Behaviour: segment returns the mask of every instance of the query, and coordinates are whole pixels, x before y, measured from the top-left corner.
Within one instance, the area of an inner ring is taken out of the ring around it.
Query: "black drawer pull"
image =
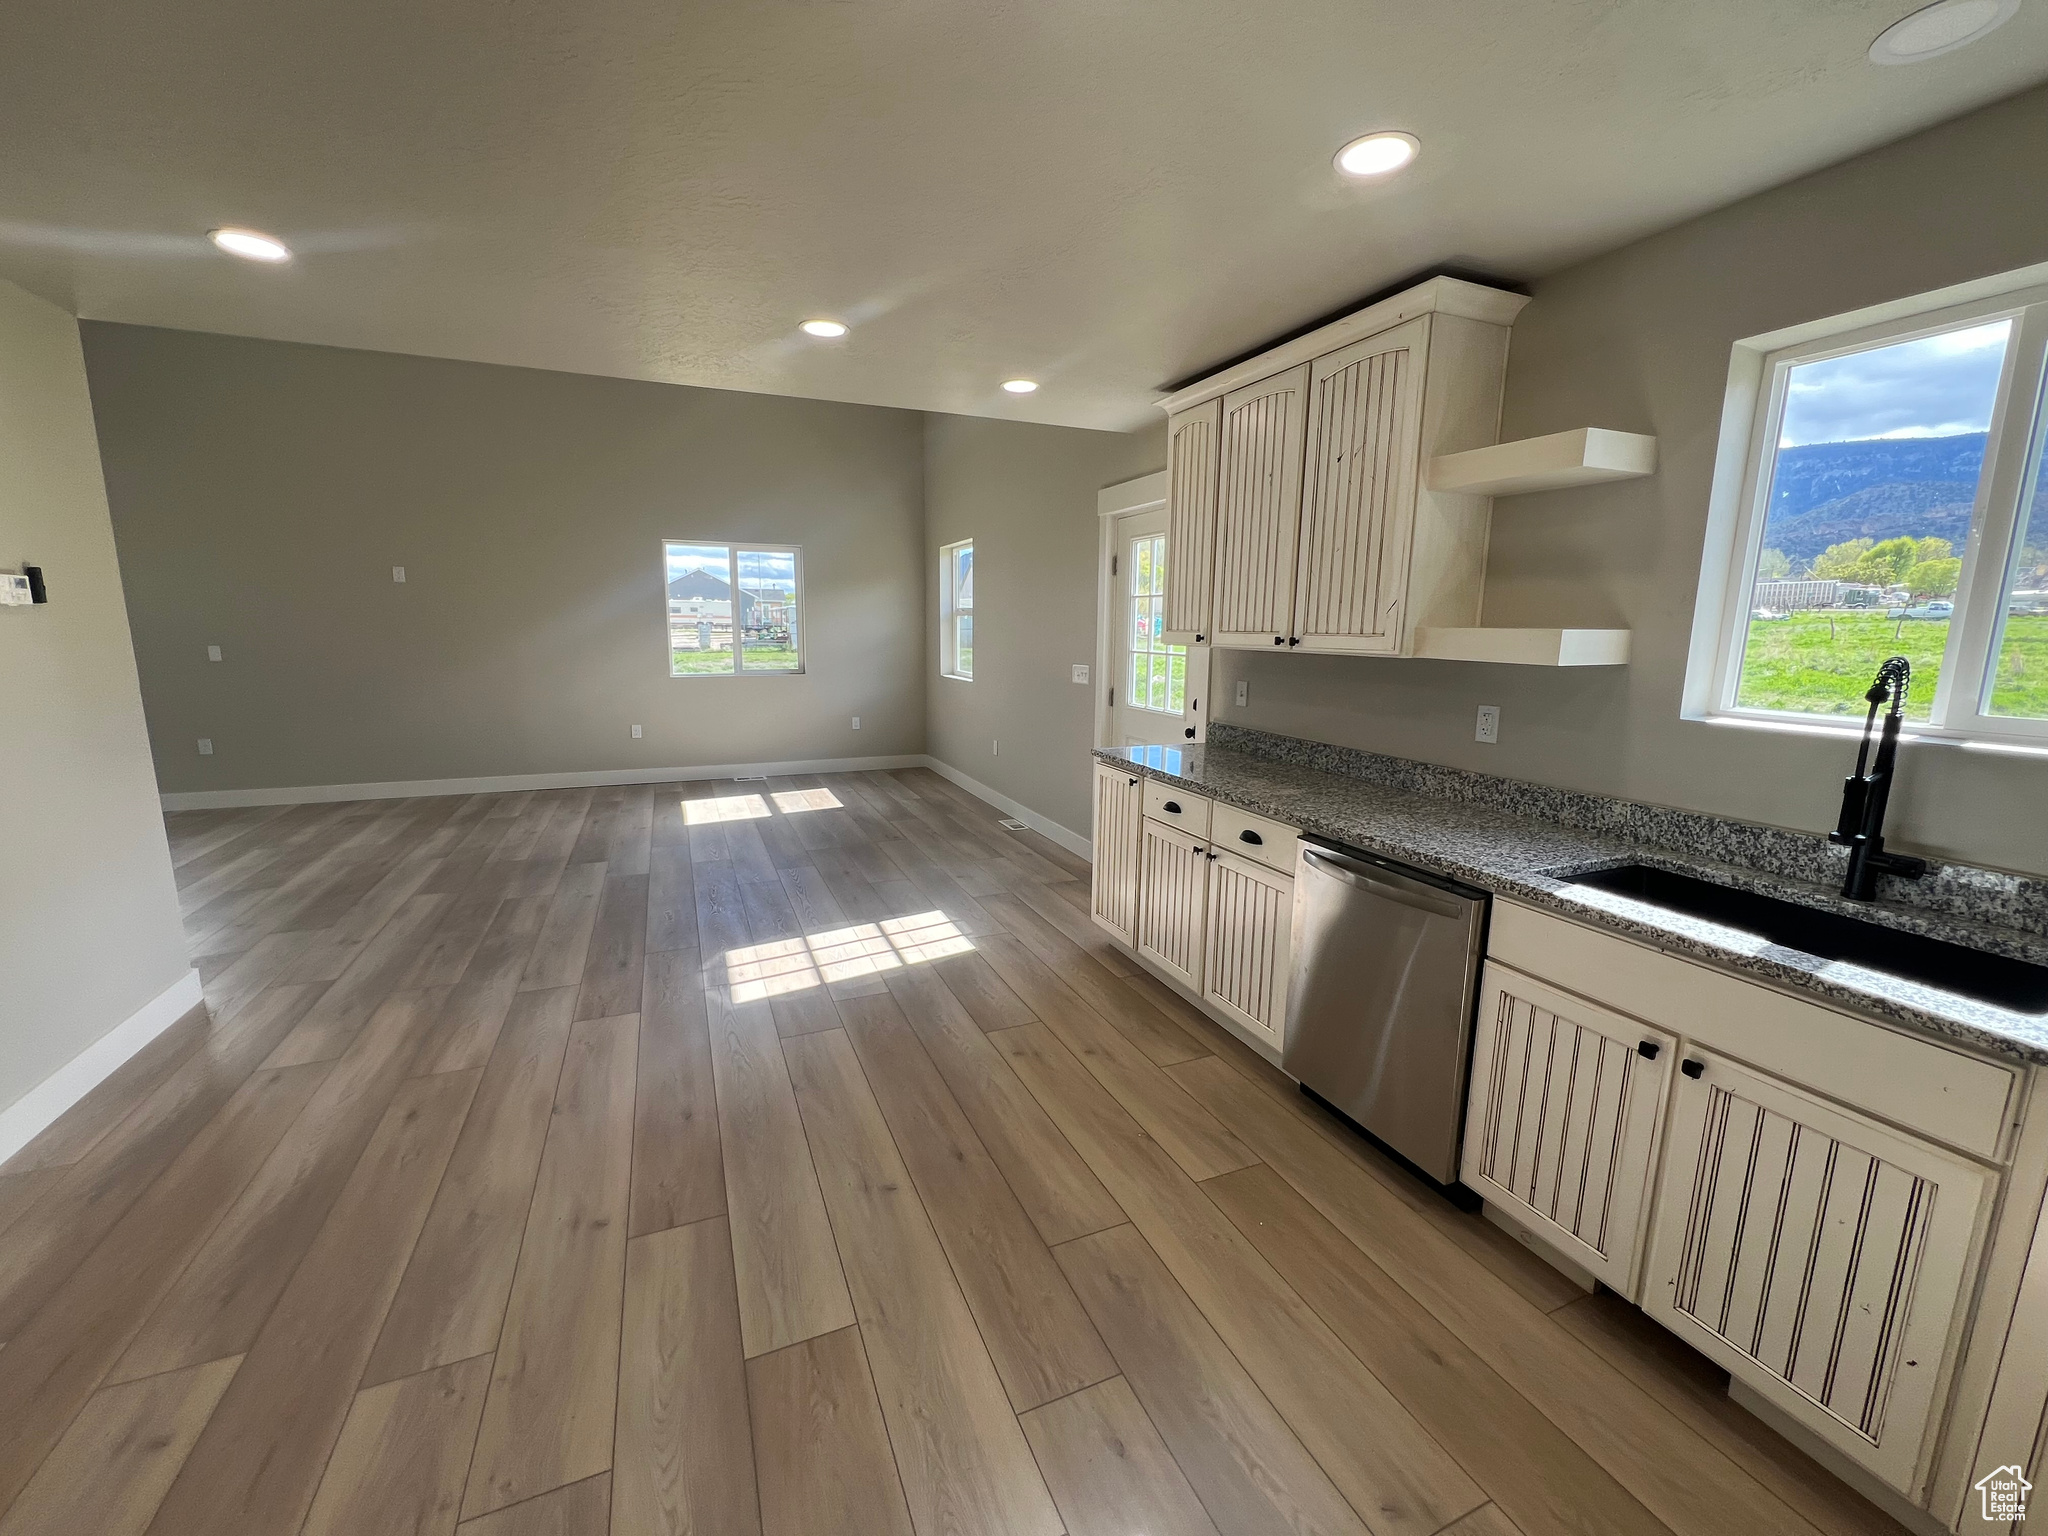
[[[1182,808],[1178,802],[1173,800],[1168,800],[1163,802],[1162,809],[1168,813],[1173,814],[1182,814]]]
[[[1637,1049],[1639,1055],[1646,1060],[1655,1061],[1660,1054],[1661,1048],[1656,1042],[1646,1040],[1639,1042]]]
[[[1240,841],[1255,846],[1262,845],[1263,841],[1260,835],[1250,829],[1240,830],[1239,837]]]
[[[1681,1070],[1688,1078],[1697,1079],[1702,1078],[1705,1068],[1705,1062],[1695,1059],[1687,1059],[1681,1062]]]

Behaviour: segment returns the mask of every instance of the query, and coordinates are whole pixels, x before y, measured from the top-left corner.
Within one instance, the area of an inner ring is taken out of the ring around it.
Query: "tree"
[[[1861,579],[1857,574],[1858,563],[1874,548],[1874,540],[1862,538],[1830,546],[1813,560],[1812,571],[1814,579],[1848,581]]]
[[[1920,561],[1914,566],[1906,578],[1915,597],[1952,597],[1958,586],[1962,560],[1953,556]]]
[[[1857,562],[1857,578],[1875,585],[1886,586],[1905,584],[1911,571],[1920,558],[1919,541],[1903,536],[1878,542]]]
[[[1918,562],[1929,562],[1948,559],[1955,553],[1950,541],[1937,537],[1924,537],[1915,541]]]
[[[1761,552],[1756,578],[1761,581],[1779,581],[1787,579],[1791,575],[1792,566],[1789,557],[1781,550],[1767,548]]]

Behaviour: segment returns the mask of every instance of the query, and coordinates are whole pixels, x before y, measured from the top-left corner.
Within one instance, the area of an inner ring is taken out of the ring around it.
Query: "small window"
[[[800,673],[803,669],[801,641],[801,551],[792,547],[670,542],[664,545],[671,675],[677,677]]]
[[[942,547],[941,556],[941,671],[948,677],[964,680],[973,679],[974,647],[974,625],[973,541],[967,540]]]
[[[1919,311],[1850,330],[1848,323],[1773,348],[1768,337],[1739,347],[1731,381],[1753,397],[1743,486],[1732,517],[1720,517],[1711,539],[1732,537],[1723,579],[1702,585],[1702,624],[1713,610],[1718,633],[1708,686],[1689,678],[1688,712],[1698,716],[1860,727],[1868,707],[1863,693],[1886,658],[1902,654],[1913,667],[1905,720],[1919,735],[2048,742],[2048,506],[2037,507],[2048,428],[2043,418],[2042,376],[2048,353],[2048,290],[2008,290],[2004,295]]]
[[[1186,647],[1162,641],[1166,538],[1164,534],[1143,534],[1131,539],[1127,553],[1130,634],[1128,648],[1130,675],[1126,682],[1126,698],[1131,707],[1179,716],[1185,711]]]

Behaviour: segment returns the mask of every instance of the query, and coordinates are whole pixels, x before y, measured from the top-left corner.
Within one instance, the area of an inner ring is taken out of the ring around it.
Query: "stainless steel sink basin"
[[[1831,960],[1839,960],[2027,1014],[2048,1012],[2048,967],[1993,954],[1651,866],[1626,865],[1569,877],[1572,883],[1600,889],[1762,937],[1771,943]]]

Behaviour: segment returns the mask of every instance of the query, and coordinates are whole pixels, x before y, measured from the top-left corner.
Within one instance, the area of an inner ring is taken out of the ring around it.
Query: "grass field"
[[[672,651],[672,671],[674,675],[731,675],[734,670],[732,653],[728,650],[677,649]],[[799,651],[786,647],[762,647],[749,645],[745,649],[744,659],[747,672],[798,672],[801,668]]]
[[[1881,662],[1894,653],[1908,657],[1913,673],[1906,718],[1927,719],[1948,635],[1949,621],[1893,620],[1880,613],[1808,612],[1782,620],[1751,619],[1738,700],[1743,707],[1826,715],[1862,716],[1868,708],[1862,697]],[[2015,615],[2009,619],[1993,699],[1993,713],[2048,719],[2048,615]]]

